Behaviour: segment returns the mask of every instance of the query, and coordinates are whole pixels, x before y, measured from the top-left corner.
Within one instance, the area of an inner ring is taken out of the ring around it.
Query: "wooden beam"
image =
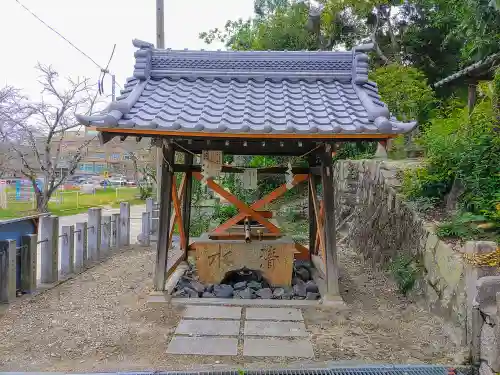
[[[164,160],[162,163],[161,186],[163,187],[161,191],[159,216],[158,235],[155,266],[154,283],[154,289],[157,291],[164,291],[167,277],[167,271],[169,234],[168,227],[170,222],[171,202],[171,195],[172,183],[174,179],[174,175],[173,171],[170,167],[174,162],[174,147],[163,145],[163,152]]]
[[[316,237],[317,225],[316,217],[314,209],[314,204],[311,189],[309,185],[308,192],[308,208],[309,230],[309,250],[311,254],[315,248]],[[310,167],[315,165],[315,156],[310,155],[308,159]],[[315,177],[311,174],[309,176],[309,184],[313,184],[316,185]]]
[[[172,244],[172,240],[173,240],[172,236],[174,232],[175,225],[178,219],[177,212],[174,210],[170,220],[169,231],[172,235],[169,236],[168,247],[170,249]],[[178,201],[182,201],[184,197],[186,180],[186,176],[183,176],[182,180],[181,181],[179,190],[178,195]]]
[[[180,248],[185,251],[187,248],[186,235],[185,237],[184,229],[181,206],[180,200],[177,194],[177,190],[175,178],[172,185],[172,200],[174,207],[177,225],[180,237]],[[182,195],[185,190],[182,186],[180,193]],[[185,183],[186,177],[184,174],[183,179]]]
[[[315,183],[316,182],[309,178],[309,184],[310,198],[312,202],[313,208],[314,218],[316,223],[318,236],[314,232],[315,245],[316,247],[316,238],[318,241],[317,245],[318,245],[320,249],[324,249],[325,239],[324,234],[325,232],[323,226],[322,218],[320,212],[320,206],[317,199],[317,192],[316,188]]]
[[[323,262],[326,258],[325,253],[325,248],[324,246],[320,246],[320,238],[323,238],[322,244],[323,242],[324,244],[324,211],[323,201],[319,201],[319,220],[322,230],[317,229],[315,239],[316,239],[315,244],[315,253],[319,255],[323,260]]]
[[[335,205],[333,179],[332,150],[330,145],[326,145],[320,154],[322,169],[323,204],[324,210],[324,242],[325,252],[327,295],[334,296],[339,296],[339,275],[336,242]]]
[[[249,206],[242,202],[235,196],[224,189],[214,182],[212,178],[209,178],[206,182],[207,186],[236,207],[245,215],[250,215],[253,219],[257,221],[265,227],[272,233],[280,233],[280,229],[271,223],[265,218]],[[204,180],[200,172],[196,172],[192,175],[200,181]]]
[[[184,190],[184,198],[182,202],[183,206],[182,207],[182,215],[185,235],[186,237],[186,243],[189,244],[190,222],[191,215],[192,193],[192,172],[186,172],[185,178],[186,182]],[[184,160],[185,165],[190,167],[193,163],[193,155],[189,153],[185,153]],[[187,248],[185,254],[187,257]]]
[[[100,132],[98,135],[98,137],[100,141],[101,144],[103,145],[110,141],[117,136],[116,134],[104,132]]]
[[[225,132],[221,133],[204,133],[197,131],[175,131],[151,129],[125,128],[104,128],[99,128],[100,132],[117,133],[144,135],[173,137],[199,139],[206,139],[208,135],[210,138],[235,139],[253,139],[251,140],[273,139],[277,140],[284,139],[295,139],[300,140],[308,139],[325,140],[348,139],[388,139],[396,137],[398,134],[358,134],[336,133],[315,133],[305,134],[283,133],[229,133]]]
[[[278,174],[283,174],[287,173],[288,167],[266,167],[264,168],[256,168],[259,175]],[[201,172],[201,165],[192,165],[188,166],[185,164],[174,164],[174,172],[180,172],[184,173],[191,172]],[[294,175],[299,174],[307,174],[311,173],[319,176],[321,173],[321,169],[318,167],[308,168],[310,167],[292,167],[292,172]],[[223,173],[244,173],[245,168],[241,168],[223,165],[221,171]]]
[[[307,260],[311,260],[310,251],[309,249],[301,244],[296,242],[295,244],[296,250],[299,252],[297,253],[296,253],[294,258],[298,260],[302,260],[306,261]]]
[[[252,204],[251,207],[252,209],[257,210],[262,208],[276,199],[283,195],[288,190],[287,184],[284,184],[279,187],[258,201]],[[214,230],[215,233],[222,232],[227,230],[237,223],[245,218],[245,213],[240,213],[222,224]],[[292,185],[294,186],[308,179],[308,175],[302,174],[300,175],[295,175],[292,181]]]

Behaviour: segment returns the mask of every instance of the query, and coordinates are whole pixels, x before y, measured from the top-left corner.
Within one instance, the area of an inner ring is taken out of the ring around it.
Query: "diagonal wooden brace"
[[[262,208],[276,199],[283,195],[289,188],[287,184],[283,184],[273,191],[258,201],[254,203],[250,206],[253,210],[257,210]],[[226,231],[234,225],[245,218],[247,215],[243,213],[238,214],[224,223],[214,230],[214,233],[221,233]],[[308,180],[308,174],[299,174],[295,175],[292,181],[292,186],[295,186],[304,181]]]
[[[212,178],[208,178],[206,182],[208,187],[213,190],[232,204],[241,211],[243,212],[243,216],[250,216],[254,219],[260,223],[265,227],[272,233],[281,233],[278,227],[271,223],[264,217],[249,206],[239,200],[237,197],[223,189],[222,187],[214,182]],[[193,175],[195,178],[201,181],[203,180],[203,176],[198,172],[194,172]]]
[[[178,215],[175,209],[174,210],[171,219],[169,227],[169,232],[168,243],[167,247],[169,250],[172,244],[172,235],[173,235],[176,222],[178,222]],[[186,175],[184,175],[181,181],[178,193],[175,193],[178,198],[178,201],[182,201],[184,198],[185,188],[184,188],[187,180]],[[172,199],[174,202],[174,191],[177,190],[175,184],[175,188],[173,185],[172,192]],[[185,235],[181,236],[181,242],[183,237],[185,241]],[[173,184],[177,183],[176,182],[174,178]],[[182,242],[181,243],[181,249],[182,247]]]
[[[174,218],[176,218],[177,224],[178,229],[180,237],[180,247],[183,251],[187,249],[186,242],[186,238],[184,230],[184,227],[182,219],[182,213],[180,201],[179,197],[177,193],[177,188],[175,178],[172,184],[172,200],[174,207],[174,211],[175,213]],[[169,238],[172,238],[173,232],[173,227],[171,232]]]

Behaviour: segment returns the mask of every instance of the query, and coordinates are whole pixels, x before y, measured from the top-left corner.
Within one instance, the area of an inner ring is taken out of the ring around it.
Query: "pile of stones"
[[[291,287],[270,287],[268,283],[264,280],[259,280],[241,281],[229,284],[213,284],[205,285],[200,282],[193,267],[190,267],[180,279],[172,294],[173,297],[190,298],[224,298],[247,299],[254,299],[311,300],[316,300],[320,298],[318,287],[311,277],[311,272],[309,268],[305,266],[294,267],[294,273]]]

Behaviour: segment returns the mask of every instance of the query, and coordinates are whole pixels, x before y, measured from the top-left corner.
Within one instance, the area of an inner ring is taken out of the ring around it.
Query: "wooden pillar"
[[[310,179],[309,183],[308,192],[308,206],[309,228],[309,256],[311,259],[312,252],[315,250],[316,242],[317,225],[313,199],[313,189],[310,188],[311,184],[316,185],[318,178],[312,174],[309,174],[309,179]],[[311,155],[308,157],[309,167],[311,168],[316,166],[316,155]]]
[[[477,93],[477,82],[469,82],[468,89],[468,109],[469,115],[471,114],[473,110],[476,103]]]
[[[327,144],[320,154],[321,164],[321,175],[323,196],[324,218],[324,239],[326,271],[327,296],[339,296],[339,287],[338,280],[339,276],[336,243],[335,200],[334,194],[333,177],[333,168],[331,146]]]
[[[159,217],[158,234],[154,282],[154,290],[164,292],[167,272],[169,234],[169,229],[172,204],[171,193],[172,195],[172,184],[174,180],[173,166],[174,164],[174,149],[172,144],[163,144],[163,156],[161,172],[161,194],[159,202]]]
[[[182,210],[182,215],[185,237],[186,235],[186,249],[184,249],[186,257],[187,255],[187,249],[189,246],[189,241],[190,219],[191,212],[192,194],[192,172],[186,172],[186,179],[184,196]],[[193,155],[189,153],[185,153],[184,163],[189,167],[193,165]]]

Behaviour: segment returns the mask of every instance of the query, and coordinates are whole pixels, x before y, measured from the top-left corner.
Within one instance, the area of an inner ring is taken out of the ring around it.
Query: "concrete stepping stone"
[[[241,307],[214,306],[201,306],[191,305],[186,307],[183,316],[185,318],[192,318],[197,319],[201,318],[214,319],[241,319]]]
[[[197,336],[235,336],[239,335],[240,321],[236,320],[182,320],[179,324],[174,334],[179,334]]]
[[[243,351],[243,356],[266,357],[291,357],[312,358],[314,357],[314,353],[312,345],[308,340],[289,340],[265,338],[264,339],[258,338],[245,338],[244,342]]]
[[[168,354],[202,355],[229,355],[233,356],[237,355],[238,349],[238,338],[199,337],[174,336],[167,349]]]
[[[303,321],[303,317],[300,309],[288,308],[246,308],[246,320],[267,320],[290,321]]]
[[[253,336],[263,336],[286,337],[308,337],[308,333],[305,326],[303,322],[287,322],[265,321],[246,321],[244,328],[244,335]]]

